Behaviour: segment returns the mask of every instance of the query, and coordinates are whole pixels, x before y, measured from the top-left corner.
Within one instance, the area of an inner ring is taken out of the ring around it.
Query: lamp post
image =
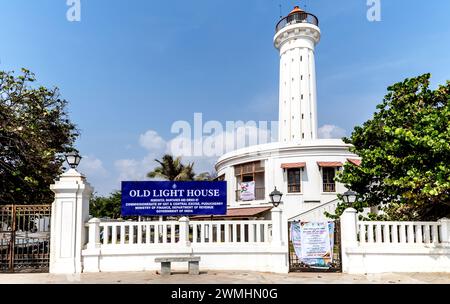
[[[353,205],[356,201],[357,197],[357,193],[351,190],[349,190],[342,194],[343,198],[344,202],[345,202],[350,205],[351,208]]]
[[[65,158],[67,162],[72,169],[76,169],[78,166],[82,158],[77,152],[70,152],[65,155]]]
[[[282,225],[282,210],[278,207],[281,202],[281,199],[283,195],[280,191],[278,191],[276,187],[275,187],[274,191],[269,194],[272,205],[273,203],[274,209],[273,207],[271,211],[272,227],[272,245],[276,246],[280,246],[283,244]]]
[[[273,190],[269,195],[271,200],[271,202],[275,208],[277,208],[281,202],[281,199],[283,195],[280,191],[279,192],[275,186],[274,192]]]

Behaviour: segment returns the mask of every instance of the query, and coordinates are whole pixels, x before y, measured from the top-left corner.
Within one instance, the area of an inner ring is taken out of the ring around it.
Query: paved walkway
[[[79,275],[30,274],[0,274],[0,284],[53,284],[57,283],[64,284],[93,284],[97,283],[110,284],[197,284],[213,284],[215,283],[226,284],[327,284],[331,283],[338,284],[421,284],[425,283],[438,284],[450,284],[450,273],[411,273],[405,274],[393,273],[366,275],[352,275],[337,273],[301,273],[279,274],[252,272],[224,271],[208,271],[196,276],[183,273],[175,273],[168,277],[162,277],[155,272],[131,272],[109,273],[87,273]]]

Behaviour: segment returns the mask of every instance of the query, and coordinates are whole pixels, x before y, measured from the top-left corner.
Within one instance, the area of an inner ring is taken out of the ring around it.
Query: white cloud
[[[89,176],[106,176],[108,173],[104,167],[103,168],[103,164],[101,160],[93,156],[83,156],[79,166],[79,171]]]
[[[139,140],[140,145],[150,151],[158,151],[166,148],[166,144],[165,140],[161,137],[159,136],[157,132],[152,130],[149,130],[145,133],[140,135]]]
[[[143,169],[139,162],[135,160],[131,159],[123,159],[121,160],[117,160],[114,164],[119,173],[118,181],[138,180],[142,180],[145,176],[145,173],[143,173]]]
[[[343,129],[335,125],[331,125],[328,124],[324,125],[318,129],[318,134],[319,138],[324,139],[332,139],[341,138],[345,136],[346,136],[346,131]]]

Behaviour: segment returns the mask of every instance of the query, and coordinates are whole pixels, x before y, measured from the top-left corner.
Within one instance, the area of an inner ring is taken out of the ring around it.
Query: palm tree
[[[206,172],[205,172],[198,174],[195,178],[196,181],[213,181],[217,176],[218,175],[214,172],[212,173]]]
[[[193,169],[194,163],[190,163],[187,165],[182,164],[181,157],[174,158],[172,155],[167,154],[163,156],[161,160],[156,159],[154,160],[160,164],[152,171],[147,174],[147,177],[152,178],[160,178],[165,180],[174,181],[190,181],[194,180],[195,176]]]

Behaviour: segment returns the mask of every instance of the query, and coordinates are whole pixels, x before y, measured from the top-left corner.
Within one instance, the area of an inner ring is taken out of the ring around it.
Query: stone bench
[[[188,262],[188,266],[189,274],[196,275],[200,274],[199,273],[199,267],[200,257],[198,256],[180,256],[176,257],[167,257],[155,258],[155,262],[157,263],[161,263],[161,275],[170,275],[171,273],[171,263],[174,262]]]

